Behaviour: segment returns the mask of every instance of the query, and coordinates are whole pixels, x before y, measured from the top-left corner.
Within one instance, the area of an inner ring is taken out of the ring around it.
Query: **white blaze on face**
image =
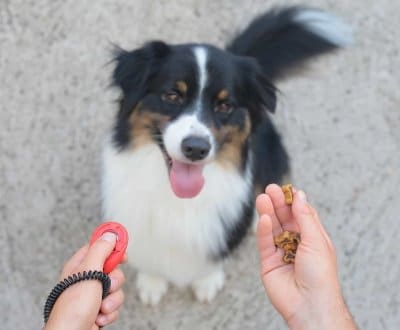
[[[201,111],[202,104],[201,103],[203,92],[207,82],[207,53],[205,48],[203,47],[195,47],[193,51],[196,59],[198,70],[198,92],[197,97],[196,108],[195,110],[197,113]]]
[[[195,47],[193,50],[195,56],[198,69],[198,90],[196,99],[193,107],[193,111],[187,114],[183,114],[166,126],[163,136],[163,141],[167,152],[171,160],[170,181],[173,190],[178,197],[185,198],[193,198],[199,194],[204,184],[203,170],[204,164],[213,159],[215,151],[215,144],[212,133],[209,129],[200,119],[200,114],[202,110],[202,97],[207,81],[207,72],[206,68],[207,62],[207,53],[205,47]],[[182,148],[183,141],[189,137],[197,137],[205,140],[210,143],[211,148],[207,156],[200,161],[194,163],[184,155]]]

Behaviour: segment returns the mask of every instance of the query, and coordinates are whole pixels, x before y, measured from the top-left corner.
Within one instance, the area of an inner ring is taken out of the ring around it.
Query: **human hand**
[[[45,326],[45,330],[54,329],[60,330],[65,329],[94,330],[111,323],[117,319],[120,308],[124,300],[124,296],[122,288],[125,279],[123,273],[118,267],[108,274],[111,280],[110,294],[102,301],[102,285],[100,281],[92,280],[79,282],[71,286],[63,292],[57,300],[52,310],[48,321]],[[75,273],[92,270],[97,270],[102,271],[104,263],[107,258],[111,253],[116,243],[116,237],[114,233],[106,233],[90,246],[88,244],[79,249],[65,264],[60,276],[60,281]],[[126,254],[121,262],[126,262],[127,258]]]
[[[265,193],[258,196],[256,202],[256,207],[260,217],[257,232],[258,249],[260,254],[261,276],[266,293],[274,306],[286,321],[291,329],[357,329],[353,321],[342,296],[338,276],[335,249],[321,223],[317,211],[307,202],[305,193],[301,191],[295,191],[292,206],[286,205],[282,188],[275,184],[266,187]],[[284,230],[299,232],[302,240],[298,246],[294,264],[285,264],[282,259],[284,251],[276,248],[273,238]]]

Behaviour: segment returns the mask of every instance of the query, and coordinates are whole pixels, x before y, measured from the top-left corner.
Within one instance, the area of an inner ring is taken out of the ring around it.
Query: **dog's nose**
[[[181,148],[184,155],[189,159],[193,161],[201,160],[207,157],[208,154],[211,148],[211,146],[209,142],[204,138],[194,136],[190,136],[186,138],[182,141],[182,143]]]

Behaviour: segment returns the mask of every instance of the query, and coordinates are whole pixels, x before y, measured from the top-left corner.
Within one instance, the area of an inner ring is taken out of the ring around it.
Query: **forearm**
[[[354,321],[352,316],[342,297],[341,296],[334,299],[315,304],[314,307],[307,307],[307,312],[302,313],[302,312],[296,314],[287,321],[288,327],[292,330],[312,330],[316,329],[323,330],[335,330],[339,329],[344,330],[357,330],[357,326]]]

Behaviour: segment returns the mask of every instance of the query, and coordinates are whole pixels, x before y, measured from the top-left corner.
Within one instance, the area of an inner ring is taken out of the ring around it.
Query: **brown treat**
[[[286,243],[293,243],[293,242],[298,244],[300,240],[300,234],[295,232],[285,231],[282,232],[282,233],[274,238],[275,245],[280,246]]]
[[[284,194],[285,199],[285,203],[289,205],[291,205],[293,201],[293,186],[290,184],[286,184],[288,185],[284,185],[281,187]]]
[[[294,243],[286,243],[281,246],[284,251],[296,251],[298,244]]]
[[[282,248],[284,252],[283,261],[286,263],[294,263],[294,261],[298,245],[300,242],[300,234],[295,232],[285,231],[284,230],[281,234],[274,238],[274,242],[275,244],[278,248]]]
[[[288,264],[293,263],[294,263],[295,259],[295,252],[290,251],[286,251],[283,257],[283,261]]]

